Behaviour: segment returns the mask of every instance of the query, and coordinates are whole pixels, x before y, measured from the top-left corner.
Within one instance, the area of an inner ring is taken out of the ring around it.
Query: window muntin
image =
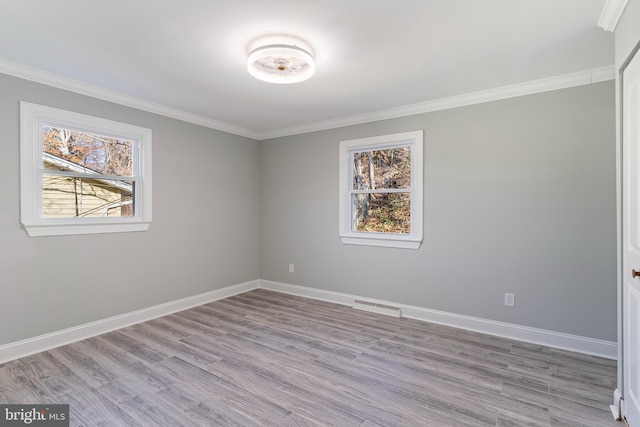
[[[340,233],[343,243],[393,247],[418,248],[422,239],[422,131],[417,131],[355,140],[341,141],[340,146],[341,167],[340,172]]]
[[[151,218],[151,130],[113,121],[29,103],[21,102],[21,221],[30,236],[103,233],[107,232],[142,231],[148,229]]]

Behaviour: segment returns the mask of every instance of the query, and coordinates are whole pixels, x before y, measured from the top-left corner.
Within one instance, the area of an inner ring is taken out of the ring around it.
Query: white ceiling
[[[0,5],[0,56],[6,64],[19,63],[204,118],[240,133],[260,137],[287,133],[287,129],[311,127],[316,124],[535,80],[613,65],[613,34],[596,27],[606,0],[179,0],[121,0],[99,1],[73,0],[1,0]],[[258,37],[275,33],[296,36],[307,41],[315,52],[317,73],[307,82],[285,85],[275,85],[256,80],[245,71],[248,46]]]

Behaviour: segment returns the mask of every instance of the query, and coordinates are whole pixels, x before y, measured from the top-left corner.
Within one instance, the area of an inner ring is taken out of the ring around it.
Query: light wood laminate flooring
[[[500,338],[429,323],[374,314],[339,305],[262,290],[257,290],[67,345],[0,365],[0,403],[70,403],[71,425],[98,426],[432,426],[518,426],[624,427],[614,421],[608,408],[616,382],[616,361]]]

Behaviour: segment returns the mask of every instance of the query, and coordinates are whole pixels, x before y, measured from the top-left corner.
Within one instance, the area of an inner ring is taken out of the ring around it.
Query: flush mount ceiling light
[[[315,71],[315,65],[313,57],[309,51],[294,44],[268,44],[257,47],[250,52],[247,65],[249,73],[256,78],[267,82],[283,84],[301,82],[311,77]]]

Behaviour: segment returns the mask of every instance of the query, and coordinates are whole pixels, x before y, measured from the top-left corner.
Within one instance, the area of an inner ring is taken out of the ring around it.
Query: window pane
[[[400,148],[355,152],[353,156],[354,162],[353,166],[354,176],[353,189],[359,190],[368,189],[403,189],[411,187],[411,147],[400,147]]]
[[[356,194],[352,195],[353,219],[353,230],[360,232],[368,232],[397,233],[406,234],[410,233],[410,193],[374,193],[372,194]]]
[[[42,218],[108,217],[130,217],[134,215],[133,198],[134,182],[123,180],[101,180],[49,175],[43,175]]]
[[[92,171],[102,174],[124,176],[133,176],[133,142],[131,141],[96,135],[54,127],[44,126],[42,146],[44,156],[43,160],[45,168],[53,165],[60,170],[72,170],[78,172]]]

